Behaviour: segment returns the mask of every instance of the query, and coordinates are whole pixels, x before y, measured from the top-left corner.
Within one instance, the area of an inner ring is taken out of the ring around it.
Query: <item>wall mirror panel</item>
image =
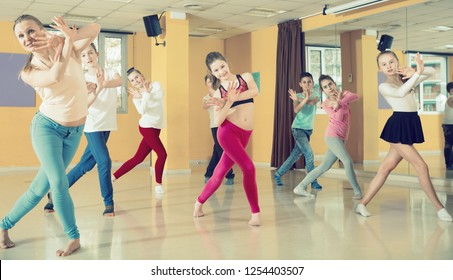
[[[430,167],[430,173],[432,177],[453,179],[453,171],[446,171],[443,149],[444,145],[442,126],[443,116],[442,103],[447,95],[445,87],[448,82],[453,81],[453,31],[453,1],[447,0],[430,1],[382,13],[367,16],[305,32],[306,46],[325,46],[340,47],[340,34],[344,32],[363,29],[367,30],[368,34],[375,34],[377,42],[382,34],[387,34],[393,37],[392,50],[402,51],[406,63],[410,65],[413,60],[413,53],[418,52],[422,53],[426,65],[436,69],[436,75],[417,89],[419,101],[419,113],[425,133],[425,144],[415,146]],[[406,161],[402,161],[393,173],[417,176],[415,170]],[[377,170],[379,163],[371,164],[357,164],[357,169],[373,172]],[[380,149],[379,153],[381,160],[389,146],[384,143],[385,149]],[[378,70],[376,65],[376,75],[378,75]],[[389,116],[384,114],[383,118]]]

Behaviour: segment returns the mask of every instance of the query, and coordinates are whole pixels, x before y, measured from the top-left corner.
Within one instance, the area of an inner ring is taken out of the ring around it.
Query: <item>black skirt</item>
[[[421,122],[417,112],[394,112],[392,116],[388,119],[385,125],[381,134],[380,138],[387,142],[394,143],[398,143],[411,145],[415,143],[424,143],[424,137]]]

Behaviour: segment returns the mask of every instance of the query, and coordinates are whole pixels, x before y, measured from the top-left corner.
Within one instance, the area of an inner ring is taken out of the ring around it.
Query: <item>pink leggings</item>
[[[143,128],[139,126],[139,130],[143,137],[141,142],[136,153],[132,158],[127,161],[114,173],[114,177],[117,179],[124,175],[136,166],[145,160],[146,156],[147,157],[153,149],[157,155],[157,158],[155,164],[155,169],[156,183],[161,184],[163,171],[167,156],[166,150],[161,141],[159,137],[161,129],[151,128]]]
[[[258,194],[257,190],[255,166],[245,150],[252,132],[251,130],[245,130],[226,120],[225,120],[218,129],[217,136],[220,144],[224,151],[221,158],[214,171],[212,176],[206,184],[201,194],[198,198],[198,201],[203,204],[220,186],[227,173],[235,163],[241,168],[243,175],[243,185],[252,213],[259,213],[260,211],[258,200]]]

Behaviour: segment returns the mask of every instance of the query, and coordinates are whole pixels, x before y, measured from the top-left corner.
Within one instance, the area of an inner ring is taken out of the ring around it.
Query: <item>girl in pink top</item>
[[[307,186],[328,170],[330,169],[337,159],[340,159],[344,166],[348,179],[352,186],[354,191],[353,199],[358,200],[362,198],[362,191],[357,181],[353,166],[353,162],[346,149],[345,144],[349,133],[351,112],[349,106],[350,103],[358,99],[357,94],[347,91],[339,92],[333,79],[327,75],[321,75],[319,79],[319,84],[322,90],[328,95],[328,99],[323,102],[323,107],[329,116],[329,123],[325,133],[325,139],[328,149],[323,161],[320,165],[311,171],[294,189],[294,193],[300,195],[310,197],[315,196],[307,191]]]

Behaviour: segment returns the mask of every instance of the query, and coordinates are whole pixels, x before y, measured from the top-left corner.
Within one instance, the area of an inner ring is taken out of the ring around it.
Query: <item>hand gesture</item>
[[[329,100],[330,104],[329,104],[333,109],[335,111],[339,108],[339,104],[337,100]]]
[[[62,16],[56,16],[51,20],[55,23],[49,25],[51,26],[51,27],[58,30],[62,32],[66,39],[67,38],[73,40],[74,40],[75,37],[77,33],[77,29],[75,25],[74,25],[71,27],[68,26],[66,22]]]
[[[341,94],[338,89],[335,89],[328,95],[328,99],[332,101],[336,101],[340,99],[341,98]]]
[[[44,36],[38,36],[35,38],[36,42],[33,42],[34,50],[38,50],[47,49],[52,50],[54,53],[53,61],[57,61],[59,60],[64,43],[64,38],[61,37],[57,35],[49,33],[46,30],[43,35]]]
[[[96,73],[97,86],[102,89],[103,88],[105,87],[106,82],[105,77],[105,73],[104,69],[100,68],[99,68]]]
[[[143,86],[146,92],[147,92],[151,93],[152,89],[152,84],[149,84],[151,83],[147,80],[145,80]]]
[[[294,101],[298,101],[298,98],[296,93],[293,89],[289,89],[288,91],[290,96],[288,97]]]
[[[235,82],[229,82],[227,90],[228,92],[228,101],[232,102],[233,103],[238,100],[239,96],[239,93],[237,89],[237,81],[233,81]]]
[[[419,75],[423,73],[424,69],[424,62],[422,58],[421,57],[420,53],[417,52],[416,57],[415,55],[415,60],[417,67],[417,72]]]
[[[397,73],[401,75],[403,76],[401,78],[404,80],[408,79],[417,71],[411,67],[400,67],[402,68],[398,68]]]
[[[206,105],[210,107],[213,106],[218,106],[217,111],[221,109],[225,105],[226,101],[226,99],[224,99],[216,97],[211,97],[206,101]]]
[[[86,82],[87,90],[88,90],[88,94],[94,94],[97,88],[97,87],[96,83],[88,82]]]
[[[128,90],[128,92],[133,98],[138,99],[142,97],[141,93],[135,88],[131,87],[129,87]]]

